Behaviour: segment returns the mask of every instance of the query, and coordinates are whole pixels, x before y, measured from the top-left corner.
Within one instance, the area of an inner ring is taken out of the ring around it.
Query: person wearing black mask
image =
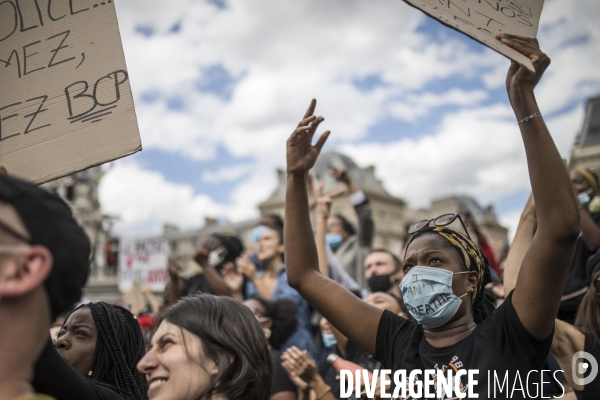
[[[371,292],[384,292],[392,294],[397,297],[401,297],[399,284],[402,279],[404,274],[401,267],[401,261],[395,254],[385,249],[374,249],[366,256],[364,264],[364,269],[365,279]]]

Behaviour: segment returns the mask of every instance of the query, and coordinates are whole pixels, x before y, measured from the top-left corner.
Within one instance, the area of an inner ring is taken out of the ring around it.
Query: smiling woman
[[[149,384],[148,397],[153,400],[167,399],[172,400],[218,399],[263,400],[269,398],[273,369],[273,365],[265,336],[255,316],[249,308],[230,298],[203,294],[184,298],[160,315],[156,323],[158,327],[154,335],[148,352],[139,363],[137,369],[146,376]]]

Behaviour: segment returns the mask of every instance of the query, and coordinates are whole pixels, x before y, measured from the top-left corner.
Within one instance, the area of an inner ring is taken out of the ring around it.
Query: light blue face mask
[[[266,232],[269,228],[266,227],[262,225],[259,225],[252,230],[252,236],[255,243],[257,243],[261,240],[260,239],[264,232]]]
[[[578,194],[578,199],[580,204],[586,206],[590,203],[591,199],[590,195],[592,192],[593,191],[589,190]]]
[[[452,279],[454,274],[450,271],[439,268],[420,266],[414,266],[404,277],[400,285],[403,299],[411,316],[419,323],[425,327],[430,328],[436,328],[441,326],[448,322],[456,313],[461,303],[461,298],[468,294],[468,292],[459,297],[453,294],[452,285]],[[470,271],[455,273],[458,274],[469,273]]]
[[[329,347],[331,347],[337,344],[337,341],[334,335],[332,334],[328,334],[322,333],[322,337],[324,346]]]
[[[326,240],[327,244],[331,247],[332,250],[336,250],[341,244],[342,242],[342,237],[340,234],[336,233],[327,233],[326,236]]]

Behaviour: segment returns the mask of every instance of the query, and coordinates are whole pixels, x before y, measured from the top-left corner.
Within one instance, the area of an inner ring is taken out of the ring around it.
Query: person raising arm
[[[536,72],[532,72],[513,61],[507,75],[506,84],[510,102],[517,118],[525,147],[533,195],[536,205],[537,229],[529,249],[525,255],[515,288],[512,301],[519,317],[526,329],[536,338],[540,340],[551,334],[554,324],[554,317],[558,310],[569,267],[575,250],[576,241],[580,231],[580,222],[578,206],[572,188],[569,175],[539,111],[533,91],[550,62],[549,58],[540,51],[537,39],[529,39],[507,34],[498,37],[502,43],[515,49],[531,59]]]
[[[478,246],[471,240],[463,224],[464,234],[449,227],[460,215],[448,215],[415,223],[410,227],[403,266],[402,294],[406,305],[416,324],[392,313],[369,306],[319,273],[317,256],[309,220],[306,187],[306,173],[312,166],[330,132],[325,132],[313,147],[310,142],[323,118],[312,115],[316,104],[313,100],[305,116],[287,142],[286,243],[285,250],[290,284],[343,334],[383,363],[383,368],[412,370],[419,369],[479,369],[479,382],[468,390],[487,395],[489,371],[507,372],[511,381],[533,370],[540,370],[550,348],[554,320],[579,231],[579,213],[567,171],[539,112],[533,91],[551,60],[540,51],[537,40],[510,35],[504,35],[497,38],[531,59],[535,73],[515,63],[510,66],[506,82],[508,94],[520,128],[525,147],[533,193],[537,206],[537,232],[524,258],[514,290],[494,313],[494,303],[482,289],[491,281],[488,263]],[[467,379],[463,379],[462,391],[468,389]]]
[[[583,400],[596,398],[600,390],[600,380],[595,379],[584,385],[574,380],[574,373],[578,370],[573,368],[573,358],[575,353],[585,351],[600,360],[600,271],[596,271],[592,278],[592,284],[585,294],[576,316],[575,323],[571,324],[559,319],[555,319],[555,330],[550,351],[563,371],[568,386],[562,383],[566,390],[568,398]],[[516,281],[516,277],[519,273],[526,250],[530,245],[536,229],[536,210],[531,195],[523,212],[507,258],[505,269],[505,288],[508,292],[513,289]],[[577,358],[576,363],[586,362],[585,358]],[[569,392],[570,388],[575,389],[575,393]],[[544,390],[547,395],[549,390]]]
[[[311,143],[317,128],[324,118],[313,115],[317,101],[313,99],[304,117],[287,142],[287,182],[285,208],[284,240],[285,244],[285,257],[288,268],[288,282],[294,288],[329,321],[354,342],[371,354],[374,354],[377,325],[383,311],[365,303],[349,291],[320,273],[317,250],[310,221],[307,188],[307,173],[314,165],[322,147],[329,136],[329,131],[324,132],[314,146]],[[362,324],[355,324],[358,319]]]

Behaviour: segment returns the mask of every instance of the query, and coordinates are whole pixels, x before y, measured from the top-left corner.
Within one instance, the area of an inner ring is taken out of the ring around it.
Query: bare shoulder
[[[555,357],[559,358],[566,357],[570,358],[575,352],[584,350],[585,340],[584,334],[577,329],[577,328],[570,324],[561,320],[556,319],[555,324],[555,332],[552,344],[552,352]]]

